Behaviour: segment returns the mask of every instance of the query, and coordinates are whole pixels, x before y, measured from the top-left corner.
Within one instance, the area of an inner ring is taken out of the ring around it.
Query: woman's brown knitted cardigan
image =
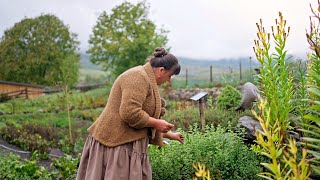
[[[147,63],[143,66],[139,66],[129,69],[118,77],[114,83],[109,96],[107,104],[99,117],[92,126],[88,128],[88,130],[95,140],[109,147],[113,147],[130,142],[132,142],[150,135],[150,128],[146,127],[148,121],[150,116],[158,119],[161,111],[161,101],[159,92],[154,73],[150,63]],[[153,128],[152,133],[151,143],[159,145],[162,145],[162,134],[157,132]]]

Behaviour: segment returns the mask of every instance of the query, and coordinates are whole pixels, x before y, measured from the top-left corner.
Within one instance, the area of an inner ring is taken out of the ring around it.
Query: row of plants
[[[5,103],[0,103],[0,108],[1,113],[6,114],[18,114],[23,113],[44,112],[57,112],[65,110],[65,99],[66,93],[56,93],[37,98],[25,100],[26,99],[14,99],[9,101]],[[69,91],[68,93],[70,94],[68,98],[70,109],[94,109],[100,107],[104,107],[110,90],[110,86],[105,86],[107,87],[100,88],[83,93],[75,91]]]
[[[19,155],[15,155],[11,153],[5,156],[0,154],[0,179],[15,179],[34,180],[34,179],[43,180],[63,179],[65,180],[70,179],[75,179],[77,170],[77,166],[80,158],[80,156],[73,157],[69,155],[66,155],[59,158],[54,158],[50,164],[51,170],[43,166],[39,165],[39,157],[37,152],[34,152],[31,157],[32,158],[26,159],[22,159]]]
[[[32,123],[49,127],[50,126],[57,128],[67,128],[68,126],[68,115],[66,111],[62,111],[57,113],[52,113],[46,114],[38,112],[29,114],[4,115],[0,116],[0,129],[8,125],[14,126],[16,127],[20,127],[24,124],[28,123]],[[98,109],[82,110],[75,110],[70,112],[71,122],[72,126],[79,128],[88,124],[90,124],[96,120],[96,119],[100,114],[102,110],[102,108],[96,108]]]
[[[27,122],[10,120],[0,130],[0,137],[7,142],[11,144],[15,145],[23,150],[32,152],[37,151],[42,159],[48,159],[50,153],[52,149],[59,149],[63,152],[68,154],[72,154],[81,153],[87,133],[86,129],[91,125],[91,122],[85,123],[87,121],[79,121],[73,124],[72,136],[74,141],[70,142],[68,135],[68,131],[67,126],[63,127],[52,126],[51,124],[31,123]],[[66,117],[63,123],[67,125]],[[42,120],[38,119],[39,123]],[[32,122],[36,122],[35,120]]]

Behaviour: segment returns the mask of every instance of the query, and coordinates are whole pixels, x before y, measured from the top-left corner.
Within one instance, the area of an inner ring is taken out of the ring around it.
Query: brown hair
[[[178,75],[180,72],[181,68],[177,58],[173,55],[167,52],[164,48],[160,47],[161,48],[156,48],[151,56],[146,60],[149,61],[152,67],[163,67],[166,71],[172,70],[173,74],[172,72],[173,75]]]

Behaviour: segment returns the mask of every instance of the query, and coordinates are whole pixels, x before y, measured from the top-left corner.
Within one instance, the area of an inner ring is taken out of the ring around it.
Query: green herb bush
[[[240,92],[233,87],[229,85],[226,85],[222,90],[221,94],[217,97],[217,102],[216,100],[217,106],[217,108],[225,110],[227,110],[240,106],[241,96]]]
[[[214,179],[233,179],[231,180],[257,179],[256,174],[262,170],[259,165],[259,161],[256,154],[248,148],[237,134],[220,127],[215,128],[211,126],[207,126],[205,133],[201,133],[199,129],[195,127],[191,129],[189,133],[182,132],[185,137],[185,144],[180,144],[176,142],[171,142],[171,144],[164,147],[159,150],[156,146],[149,146],[149,155],[153,171],[153,180],[174,179],[176,180],[181,179],[192,179],[194,172],[192,164],[199,162],[205,164]]]

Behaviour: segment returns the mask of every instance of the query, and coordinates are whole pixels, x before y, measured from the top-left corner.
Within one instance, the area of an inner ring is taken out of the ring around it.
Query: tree
[[[157,30],[156,25],[147,17],[149,8],[143,1],[134,5],[128,2],[127,1],[112,9],[112,13],[109,15],[104,11],[98,19],[97,23],[93,29],[93,33],[90,37],[89,42],[90,46],[88,52],[91,56],[90,60],[95,64],[101,65],[105,71],[110,71],[112,75],[116,76],[124,72],[127,68],[139,65],[144,64],[147,56],[151,54],[156,47],[165,46],[168,40],[166,36],[167,31],[161,28]]]
[[[0,79],[10,81],[22,82],[26,83],[46,85],[52,85],[55,83],[60,81],[70,85],[74,83],[78,80],[79,63],[80,57],[76,52],[78,48],[79,43],[76,39],[76,35],[69,32],[69,28],[60,20],[55,16],[47,14],[32,18],[26,18],[16,24],[11,28],[5,31],[4,35],[0,40]]]

